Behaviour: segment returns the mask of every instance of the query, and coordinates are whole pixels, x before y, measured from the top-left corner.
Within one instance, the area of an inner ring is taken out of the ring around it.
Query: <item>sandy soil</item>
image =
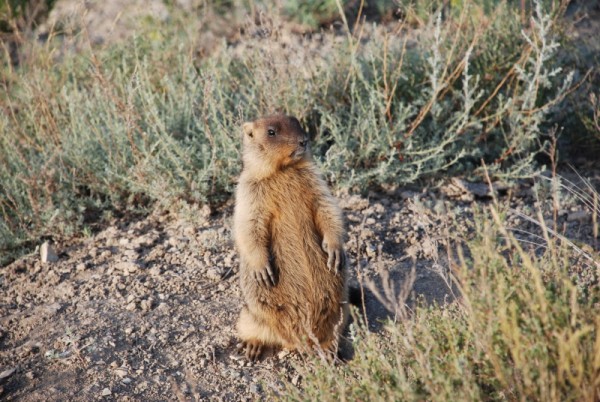
[[[237,353],[234,326],[241,304],[237,274],[238,262],[230,234],[232,202],[216,210],[202,209],[177,217],[155,214],[140,220],[124,219],[87,238],[53,246],[58,255],[58,262],[41,263],[39,251],[0,269],[0,399],[25,401],[154,400],[255,400],[280,390],[283,382],[300,383],[301,379],[294,368],[303,359],[295,353],[277,352],[256,363],[249,363]],[[411,285],[410,304],[421,298],[426,302],[450,302],[458,295],[447,286],[449,265],[445,252],[448,239],[467,239],[473,236],[473,211],[484,209],[491,202],[484,183],[472,187],[454,179],[437,190],[421,189],[397,189],[388,192],[382,191],[364,196],[338,194],[347,221],[348,233],[346,245],[349,254],[353,281],[372,279],[380,289],[383,277],[388,276],[395,288]],[[560,231],[591,252],[597,251],[599,244],[593,236],[592,213],[571,197],[564,197],[558,213]],[[533,183],[522,182],[511,188],[499,186],[499,201],[517,211],[507,211],[508,224],[532,233],[522,237],[540,252],[544,249],[536,246],[535,227],[519,216],[518,212],[535,217]],[[371,330],[380,331],[379,322],[390,315],[382,303],[367,289],[365,304]],[[582,270],[574,273],[580,286],[598,286],[598,272]],[[551,200],[542,198],[546,218],[551,219]],[[600,176],[596,170],[586,173],[598,187]],[[414,267],[414,284],[409,280]],[[99,33],[98,43],[106,39]]]
[[[34,401],[89,400],[252,400],[280,390],[283,381],[300,382],[294,367],[302,361],[297,354],[278,351],[255,363],[248,362],[237,353],[234,326],[241,303],[237,274],[238,262],[231,238],[232,203],[216,211],[205,208],[190,213],[185,219],[156,214],[138,221],[122,220],[92,236],[72,243],[54,245],[59,261],[42,263],[38,252],[27,256],[0,270],[0,373],[0,397],[10,400]],[[448,263],[444,251],[448,239],[469,238],[473,232],[473,210],[485,208],[490,202],[484,185],[468,186],[456,179],[435,191],[401,189],[389,192],[372,193],[367,197],[338,194],[348,225],[347,243],[353,280],[373,278],[380,288],[382,272],[386,272],[396,289],[406,284],[414,266],[415,278],[409,304],[417,298],[443,303],[456,297],[447,284]],[[559,212],[559,222],[564,231],[590,249],[596,247],[591,224],[592,214],[567,197]],[[529,182],[516,187],[500,189],[500,202],[532,216],[533,192]],[[373,293],[366,290],[366,307],[371,329],[378,332],[380,321],[389,314]],[[509,212],[508,222],[532,232],[536,230],[514,212]],[[597,285],[597,274],[586,272],[579,278],[584,286]]]

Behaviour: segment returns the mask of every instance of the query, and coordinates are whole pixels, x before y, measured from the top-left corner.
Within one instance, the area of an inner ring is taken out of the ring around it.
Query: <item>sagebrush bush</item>
[[[243,120],[274,112],[294,113],[316,134],[314,153],[333,185],[363,190],[377,184],[403,184],[449,172],[472,172],[484,158],[496,176],[521,177],[533,172],[532,160],[552,107],[558,105],[570,83],[570,75],[554,64],[553,56],[558,46],[553,33],[554,20],[539,5],[528,30],[522,32],[519,17],[502,1],[488,15],[478,2],[464,2],[459,14],[442,19],[440,12],[429,17],[423,28],[410,29],[402,23],[388,27],[360,23],[355,29],[321,33],[319,42],[295,35],[270,18],[245,24],[244,34],[236,44],[218,46],[209,57],[195,57],[199,41],[193,28],[207,17],[176,14],[167,22],[147,25],[131,40],[102,48],[90,47],[83,31],[74,41],[79,44],[70,49],[54,34],[47,43],[32,43],[22,50],[28,54],[27,62],[16,68],[6,64],[0,71],[0,77],[5,89],[0,96],[0,204],[3,217],[0,227],[1,251],[40,237],[75,233],[107,210],[156,205],[171,209],[177,202],[196,203],[224,200],[231,194],[239,168],[239,127]]]
[[[10,34],[20,30],[32,30],[38,22],[46,17],[56,1],[57,0],[0,0],[0,34]],[[9,40],[17,38],[11,38],[11,35],[5,35]]]

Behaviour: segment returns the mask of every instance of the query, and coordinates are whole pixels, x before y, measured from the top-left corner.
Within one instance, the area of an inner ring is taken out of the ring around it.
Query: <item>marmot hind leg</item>
[[[325,337],[323,341],[321,341],[319,345],[320,349],[330,356],[334,356],[338,353],[340,348],[344,342],[343,334],[347,328],[349,319],[349,307],[347,303],[343,303],[341,308],[339,314],[332,317],[332,321],[336,322],[333,333],[329,336]]]
[[[244,351],[246,357],[250,360],[256,360],[260,357],[265,347],[273,347],[282,345],[281,339],[269,325],[251,312],[244,306],[241,312],[237,325],[238,335],[241,341],[239,349]]]

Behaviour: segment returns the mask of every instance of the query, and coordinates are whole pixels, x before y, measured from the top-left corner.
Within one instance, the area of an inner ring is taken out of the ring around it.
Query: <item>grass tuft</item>
[[[409,292],[402,292],[399,299],[385,291],[384,303],[397,318],[386,323],[384,336],[370,332],[359,317],[350,332],[355,348],[355,357],[348,364],[331,365],[318,359],[298,368],[304,379],[300,388],[289,385],[285,390],[288,400],[497,400],[596,401],[600,394],[600,321],[597,312],[600,295],[598,284],[600,257],[595,253],[582,250],[569,240],[547,228],[543,219],[534,220],[542,233],[535,247],[517,236],[510,226],[505,223],[503,209],[495,204],[477,218],[475,238],[460,245],[453,254],[452,278],[460,294],[457,300],[447,305],[420,305],[409,311],[405,305]],[[589,274],[596,280],[582,288],[579,284],[582,277]],[[411,287],[410,279],[405,285]]]

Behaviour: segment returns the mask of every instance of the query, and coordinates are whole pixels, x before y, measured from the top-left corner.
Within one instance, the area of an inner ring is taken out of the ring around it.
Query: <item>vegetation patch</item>
[[[239,21],[243,33],[228,44],[217,42],[210,56],[196,57],[200,41],[193,29],[224,10],[202,8],[197,14],[181,12],[173,5],[169,20],[143,23],[131,40],[100,47],[91,45],[84,31],[53,32],[45,42],[29,42],[21,46],[19,67],[5,58],[0,74],[3,90],[0,99],[0,203],[3,219],[0,225],[0,248],[5,254],[42,236],[58,237],[77,234],[114,212],[157,206],[177,212],[179,203],[219,202],[230,197],[239,169],[239,126],[244,120],[277,111],[297,115],[316,138],[313,149],[333,185],[360,191],[376,185],[400,185],[445,174],[476,174],[483,159],[494,176],[505,179],[530,176],[535,169],[534,156],[542,147],[552,115],[574,83],[572,72],[555,57],[559,46],[557,31],[561,10],[559,3],[537,4],[525,29],[519,11],[509,3],[471,1],[452,6],[449,13],[433,9],[424,18],[413,5],[403,7],[405,18],[386,25],[374,25],[356,17],[357,25],[343,17],[339,28],[317,33],[319,41],[295,34],[274,18],[259,18],[251,23]],[[240,7],[254,13],[261,9]]]
[[[289,385],[285,392],[288,400],[508,400],[592,401],[598,398],[600,373],[599,348],[600,321],[597,314],[600,297],[597,273],[600,265],[597,253],[583,250],[534,219],[541,232],[536,248],[523,241],[505,221],[504,212],[496,205],[481,213],[477,221],[477,234],[473,239],[452,250],[450,280],[457,288],[457,300],[451,304],[410,307],[406,300],[414,283],[410,280],[403,283],[404,290],[391,288],[381,292],[374,287],[369,287],[378,293],[395,318],[386,322],[383,335],[369,332],[365,323],[367,317],[357,314],[349,336],[355,342],[355,357],[347,363],[336,365],[324,361],[314,360],[298,367],[304,381],[299,388]],[[580,283],[587,274],[595,277],[593,284],[581,288]]]

